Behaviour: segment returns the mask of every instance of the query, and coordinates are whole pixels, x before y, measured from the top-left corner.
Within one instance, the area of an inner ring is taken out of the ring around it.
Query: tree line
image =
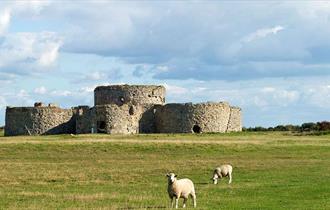
[[[326,131],[330,131],[330,122],[328,121],[322,121],[320,122],[315,122],[317,123],[312,122],[304,123],[300,125],[294,125],[290,124],[286,125],[278,125],[274,127],[263,127],[261,126],[251,127],[245,128],[247,127],[243,127],[243,131],[283,131],[302,132],[311,132]]]

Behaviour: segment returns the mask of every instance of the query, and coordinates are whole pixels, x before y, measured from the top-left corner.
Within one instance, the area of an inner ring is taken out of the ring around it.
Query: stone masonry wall
[[[206,103],[194,104],[190,103],[180,104],[167,104],[159,108],[156,112],[156,131],[162,133],[192,133],[223,132],[227,131],[230,115],[231,108],[228,103],[223,102],[219,103]]]
[[[75,131],[76,129],[76,134],[81,134],[92,133],[92,129],[96,125],[93,125],[93,118],[95,114],[94,112],[94,108],[90,108],[89,106],[80,106],[74,108],[76,113],[76,124]],[[95,129],[95,127],[93,131],[96,132]]]
[[[120,106],[124,104],[131,104],[135,105],[140,104],[165,104],[165,89],[163,86],[147,85],[112,85],[110,86],[98,86],[94,91],[94,100],[95,105],[116,104]]]
[[[235,132],[242,131],[242,122],[241,109],[238,107],[231,107],[230,119],[228,125],[227,132]]]
[[[139,133],[139,121],[141,117],[142,113],[142,108],[139,106],[125,104],[121,106],[114,104],[110,104],[106,105],[99,105],[95,106],[95,115],[93,120],[93,124],[96,125],[95,129],[97,133],[120,134],[134,134]]]
[[[16,107],[12,108],[7,106],[6,114],[5,136],[22,135],[52,134],[71,133],[75,133],[75,125],[74,110],[70,109],[63,109],[56,107]]]

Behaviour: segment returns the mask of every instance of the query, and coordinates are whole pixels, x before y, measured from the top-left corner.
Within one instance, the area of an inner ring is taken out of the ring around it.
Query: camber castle
[[[6,107],[5,136],[24,135],[61,134],[77,134],[96,133],[119,134],[156,133],[190,133],[227,132],[242,131],[241,116],[241,108],[231,106],[226,102],[221,102],[217,103],[211,102],[194,104],[192,103],[173,103],[165,104],[165,88],[162,86],[148,85],[112,85],[96,87],[94,91],[94,107],[79,106],[68,109],[63,109],[53,104],[46,106],[42,103],[35,103],[33,107]]]

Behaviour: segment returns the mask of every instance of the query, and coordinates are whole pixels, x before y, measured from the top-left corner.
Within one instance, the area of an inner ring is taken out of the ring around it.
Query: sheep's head
[[[214,173],[212,180],[213,180],[213,184],[217,184],[218,180],[219,177],[217,173]]]
[[[166,174],[166,175],[168,179],[168,182],[171,183],[173,183],[176,179],[177,175],[176,175],[173,173],[170,173]]]

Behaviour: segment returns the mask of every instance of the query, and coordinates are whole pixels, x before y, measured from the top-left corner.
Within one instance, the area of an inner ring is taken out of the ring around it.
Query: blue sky
[[[163,84],[167,89],[167,102],[229,101],[231,104],[242,108],[244,126],[271,126],[279,124],[298,124],[311,121],[330,120],[330,3],[326,1],[194,1],[190,2],[180,1],[139,1],[96,1],[44,1],[0,1],[0,125],[4,123],[6,106],[31,106],[35,101],[54,102],[64,107],[86,104],[93,105],[93,90],[97,85],[112,84]]]

